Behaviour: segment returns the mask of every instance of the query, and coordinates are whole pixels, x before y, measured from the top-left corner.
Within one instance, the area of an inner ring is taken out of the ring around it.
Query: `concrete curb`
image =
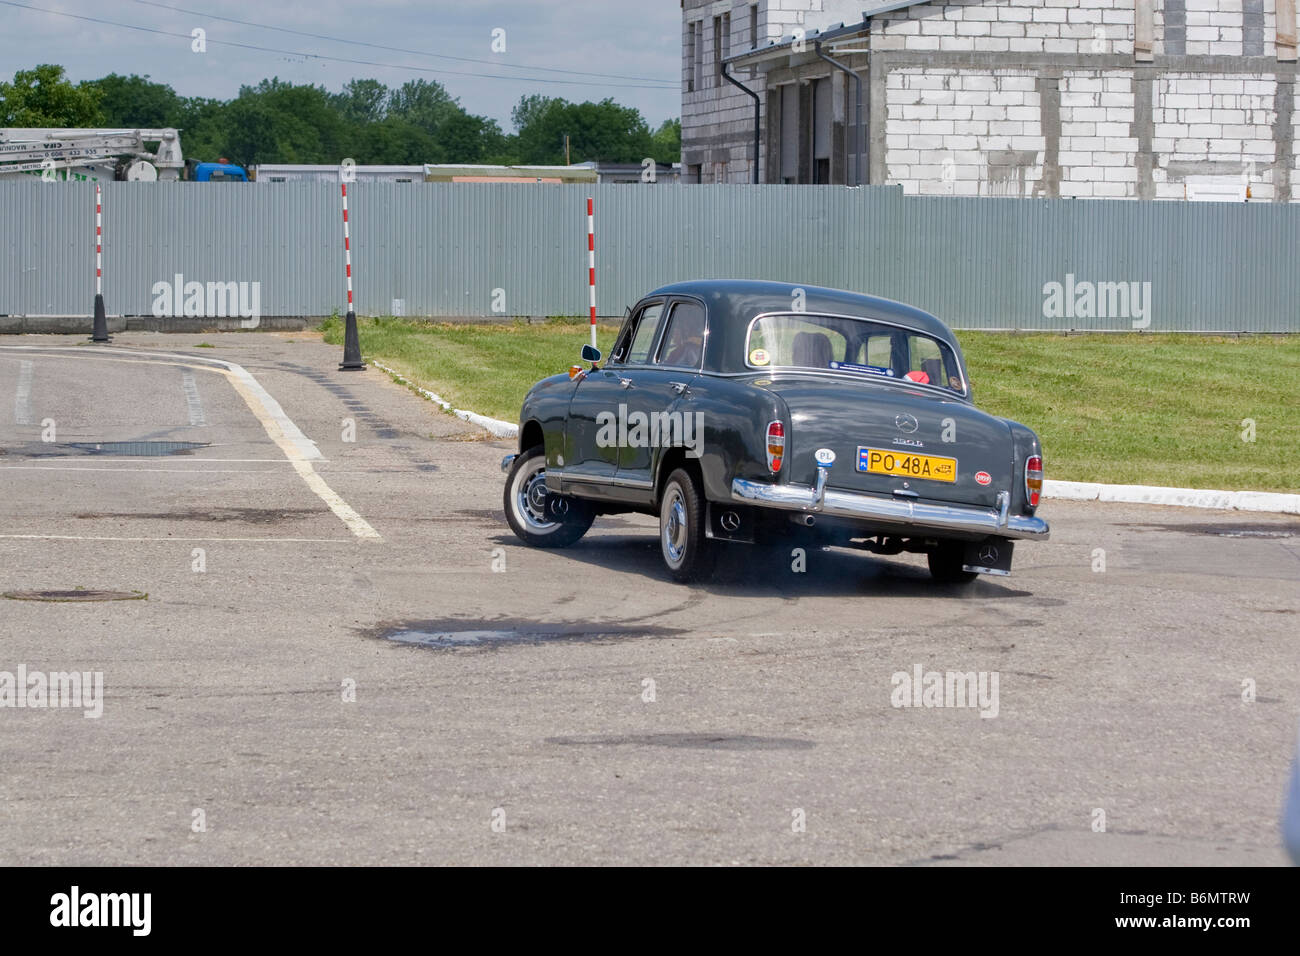
[[[1137,485],[1115,485],[1098,483],[1044,480],[1044,495],[1052,499],[1162,505],[1211,509],[1292,514],[1300,514],[1300,494],[1290,494],[1244,491],[1209,490]]]
[[[505,438],[515,438],[518,433],[518,426],[512,423],[483,416],[468,410],[455,409],[452,405],[440,396],[415,384],[394,370],[372,359],[369,363],[388,374],[396,382],[409,388],[465,421],[480,426],[496,437]]]
[[[246,321],[238,317],[216,317],[210,318],[133,316],[107,315],[106,319],[107,331],[112,334],[137,331],[167,333],[207,333],[249,331],[304,331],[313,322],[305,317],[285,316],[261,316],[255,328],[245,328],[242,323]],[[0,315],[0,334],[64,334],[89,336],[94,321],[89,316],[22,316]]]

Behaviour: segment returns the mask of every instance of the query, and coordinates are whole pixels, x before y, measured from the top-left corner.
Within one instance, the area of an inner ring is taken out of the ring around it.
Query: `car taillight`
[[[780,471],[784,455],[785,441],[785,435],[783,423],[779,421],[773,421],[768,425],[766,440],[767,463],[770,471],[774,474]]]
[[[1043,472],[1042,457],[1034,455],[1028,458],[1025,468],[1025,484],[1028,502],[1030,507],[1037,507],[1040,499],[1043,481]]]

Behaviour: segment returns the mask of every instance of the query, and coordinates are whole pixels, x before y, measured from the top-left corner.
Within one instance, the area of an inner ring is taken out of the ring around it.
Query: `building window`
[[[688,22],[685,57],[685,84],[686,92],[692,92],[696,89],[695,76],[695,69],[696,53],[699,43],[698,30],[699,22]]]
[[[722,86],[723,40],[722,17],[713,17],[713,34],[714,86]]]
[[[693,45],[692,83],[691,90],[701,90],[703,86],[703,20],[695,21],[695,41]]]
[[[790,84],[780,87],[780,144],[779,161],[780,183],[796,183],[798,179],[799,142],[798,109],[799,91],[797,85]]]
[[[757,49],[759,36],[758,29],[758,21],[759,9],[758,4],[752,4],[749,9],[750,19],[750,49]]]
[[[811,162],[812,182],[820,184],[827,184],[831,182],[830,175],[832,104],[832,84],[829,77],[812,81],[812,129],[810,139],[812,149]]]

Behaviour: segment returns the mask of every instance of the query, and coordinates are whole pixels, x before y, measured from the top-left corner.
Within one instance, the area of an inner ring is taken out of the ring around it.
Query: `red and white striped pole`
[[[359,337],[353,303],[353,296],[350,239],[350,229],[347,198],[347,184],[342,182],[343,233],[344,237],[347,296],[347,311],[345,323],[344,361],[339,365],[339,370],[363,370],[365,366],[359,344]]]
[[[591,335],[591,343],[594,348],[597,344],[596,311],[596,281],[594,247],[594,199],[588,196],[587,203],[588,248],[589,282],[589,300]]]
[[[102,204],[101,185],[97,182],[95,186],[95,221],[96,243],[96,276],[92,341],[97,342],[109,342],[109,337],[107,329],[105,307],[102,292]]]

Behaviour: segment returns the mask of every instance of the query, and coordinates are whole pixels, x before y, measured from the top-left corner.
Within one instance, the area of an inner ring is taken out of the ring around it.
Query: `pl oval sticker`
[[[834,463],[836,456],[832,449],[825,448],[820,448],[815,453],[815,458],[818,464],[829,467]]]
[[[771,358],[768,352],[764,349],[760,348],[756,348],[751,351],[749,355],[750,364],[756,366],[766,366],[770,364]]]
[[[986,486],[990,484],[992,479],[990,474],[984,471],[978,471],[974,477],[976,482],[982,486]]]

